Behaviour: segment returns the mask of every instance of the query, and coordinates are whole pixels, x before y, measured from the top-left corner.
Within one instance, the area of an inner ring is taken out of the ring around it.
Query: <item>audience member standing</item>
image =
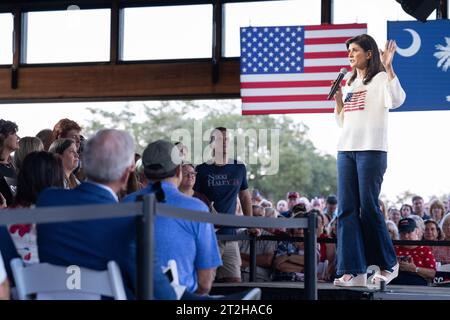
[[[8,206],[13,203],[16,190],[16,181],[17,177],[15,168],[12,162],[11,154],[19,148],[19,138],[17,134],[18,126],[13,122],[6,120],[0,119],[0,192],[4,197]]]
[[[251,195],[248,190],[247,177],[247,173],[245,165],[235,160],[228,159],[229,136],[226,128],[220,127],[213,130],[210,137],[210,144],[212,148],[213,156],[212,160],[197,166],[197,180],[193,189],[206,195],[210,201],[214,202],[214,207],[217,212],[222,213],[235,215],[237,196],[239,197],[244,215],[248,216],[252,216],[252,208]],[[219,241],[219,247],[224,265],[217,270],[217,280],[227,282],[241,282],[241,274],[240,270],[241,260],[237,241]],[[222,227],[217,232],[217,234],[227,234],[232,235],[236,234],[236,228]]]
[[[424,201],[422,197],[417,195],[412,198],[412,204],[413,210],[412,214],[416,215],[420,217],[424,220],[426,220],[430,219],[430,217],[425,211]]]
[[[323,212],[327,217],[329,221],[332,221],[336,216],[337,218],[337,205],[338,201],[336,196],[334,195],[329,195],[326,200],[325,208]]]
[[[200,200],[205,203],[210,210],[211,208],[211,201],[203,194],[193,189],[196,181],[196,177],[197,173],[193,165],[189,163],[184,163],[182,166],[182,180],[178,189],[187,196],[196,198]]]
[[[36,134],[36,137],[40,139],[42,141],[44,150],[47,152],[50,146],[53,141],[53,130],[51,129],[43,129]]]

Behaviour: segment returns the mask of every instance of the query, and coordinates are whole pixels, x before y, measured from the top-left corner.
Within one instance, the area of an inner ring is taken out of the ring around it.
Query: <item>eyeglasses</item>
[[[183,172],[183,176],[185,176],[196,177],[197,173],[195,172]]]

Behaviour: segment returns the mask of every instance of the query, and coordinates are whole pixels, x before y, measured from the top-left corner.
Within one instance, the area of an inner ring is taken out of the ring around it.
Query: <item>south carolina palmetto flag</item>
[[[241,43],[240,70],[242,109],[242,115],[296,113],[316,113],[333,112],[334,106],[334,100],[327,101],[327,96],[331,86],[331,81],[335,80],[341,68],[345,67],[350,71],[345,41],[356,35],[367,33],[367,24],[342,24],[336,25],[266,27],[244,27],[240,29]]]

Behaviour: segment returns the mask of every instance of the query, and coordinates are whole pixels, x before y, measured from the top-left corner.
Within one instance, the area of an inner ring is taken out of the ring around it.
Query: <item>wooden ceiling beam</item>
[[[224,60],[220,63],[218,82],[214,84],[211,76],[213,67],[210,60],[206,59],[204,61],[190,62],[120,64],[57,66],[22,66],[19,70],[18,85],[17,89],[10,89],[10,68],[0,68],[0,103],[52,101],[124,100],[155,100],[159,99],[208,98],[238,98],[240,94],[239,73],[239,59]]]

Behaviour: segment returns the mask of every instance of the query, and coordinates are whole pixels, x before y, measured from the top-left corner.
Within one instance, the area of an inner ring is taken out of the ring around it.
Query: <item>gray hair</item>
[[[391,220],[387,220],[386,222],[385,220],[386,226],[389,232],[390,227],[393,230],[394,234],[394,239],[391,240],[399,240],[399,233],[397,225]]]
[[[446,214],[445,214],[439,223],[439,226],[443,232],[443,224],[444,224],[446,220],[450,219],[450,212]]]
[[[135,147],[133,139],[130,134],[124,131],[113,129],[105,129],[99,131],[87,141],[83,154],[83,162],[86,175],[91,180],[104,183],[118,181],[121,177],[126,169],[134,163],[134,157]]]
[[[58,138],[60,139],[56,139],[50,146],[48,150],[51,153],[60,154],[58,155],[63,155],[64,151],[67,150],[73,143],[75,146],[75,142],[73,139],[65,138]]]

